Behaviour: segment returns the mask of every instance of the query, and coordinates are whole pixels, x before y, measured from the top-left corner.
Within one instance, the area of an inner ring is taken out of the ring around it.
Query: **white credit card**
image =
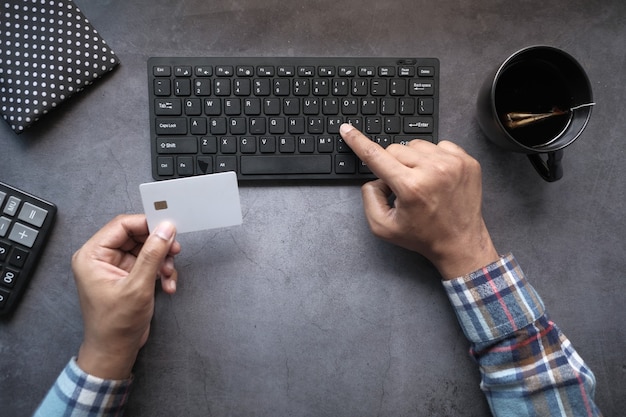
[[[238,185],[235,171],[234,171],[140,184],[140,193],[150,232],[162,221],[168,221],[174,224],[178,233],[183,233],[238,225],[242,224],[242,217]]]

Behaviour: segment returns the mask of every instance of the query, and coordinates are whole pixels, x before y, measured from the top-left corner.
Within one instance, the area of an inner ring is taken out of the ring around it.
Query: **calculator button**
[[[9,244],[2,242],[0,242],[0,262],[4,262],[8,255],[8,253],[11,247]]]
[[[18,217],[18,219],[26,222],[37,227],[41,227],[44,222],[46,217],[48,213],[47,210],[41,208],[26,202],[23,206]]]
[[[8,231],[9,228],[11,223],[11,220],[5,217],[0,217],[0,237],[4,237]]]
[[[28,256],[29,252],[20,248],[16,247],[13,251],[8,262],[12,265],[19,268],[22,268]]]
[[[7,269],[5,270],[4,270],[0,276],[0,286],[4,286],[6,288],[11,288],[14,286],[19,274],[19,272],[13,270]]]
[[[10,196],[8,200],[4,209],[4,213],[11,216],[15,216],[16,213],[21,201],[18,197]]]
[[[15,223],[15,224],[9,236],[9,240],[10,240],[28,247],[32,247],[34,244],[39,232],[31,228],[20,223]]]
[[[1,288],[0,289],[0,309],[3,307],[7,300],[9,296],[10,292],[6,291]]]

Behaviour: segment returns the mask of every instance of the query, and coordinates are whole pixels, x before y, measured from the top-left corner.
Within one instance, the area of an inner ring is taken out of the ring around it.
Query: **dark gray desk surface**
[[[0,415],[9,417],[29,415],[81,342],[82,324],[70,264],[71,254],[102,225],[118,213],[141,212],[138,184],[151,181],[148,133],[146,60],[151,55],[304,56],[435,56],[441,59],[441,137],[455,140],[482,163],[484,174],[484,214],[500,252],[513,251],[559,324],[597,376],[597,401],[607,416],[621,416],[626,408],[625,242],[626,3],[622,0],[486,1],[371,1],[149,0],[137,1],[75,0],[122,60],[122,65],[105,80],[56,110],[35,128],[18,137],[0,122],[0,179],[58,203],[58,223],[37,274],[15,317],[0,324]],[[490,413],[479,388],[479,375],[433,268],[418,256],[375,239],[364,222],[359,186],[287,185],[241,187],[244,223],[241,227],[180,237],[184,250],[177,262],[181,277],[178,293],[170,298],[159,292],[151,337],[138,360],[127,416],[481,416]],[[513,51],[530,44],[549,44],[566,49],[587,68],[597,105],[585,134],[565,152],[565,177],[550,185],[538,178],[523,155],[503,153],[485,140],[474,119],[475,95],[486,73]]]

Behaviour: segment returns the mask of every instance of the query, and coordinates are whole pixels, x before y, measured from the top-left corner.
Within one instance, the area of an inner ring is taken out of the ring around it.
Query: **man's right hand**
[[[405,145],[393,144],[384,149],[350,125],[342,124],[340,132],[344,140],[379,179],[365,184],[362,189],[365,213],[372,232],[378,237],[423,255],[433,263],[444,279],[450,279],[470,273],[499,259],[483,219],[481,210],[482,198],[481,170],[479,163],[458,146],[449,141],[443,141],[436,145],[428,141],[414,140]],[[390,205],[389,200],[393,194],[395,201]]]

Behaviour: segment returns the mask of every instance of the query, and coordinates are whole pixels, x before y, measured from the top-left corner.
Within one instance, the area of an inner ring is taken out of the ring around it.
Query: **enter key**
[[[417,133],[433,133],[433,124],[434,122],[432,117],[422,116],[415,117],[404,117],[403,122],[403,127],[404,133],[410,134]]]

